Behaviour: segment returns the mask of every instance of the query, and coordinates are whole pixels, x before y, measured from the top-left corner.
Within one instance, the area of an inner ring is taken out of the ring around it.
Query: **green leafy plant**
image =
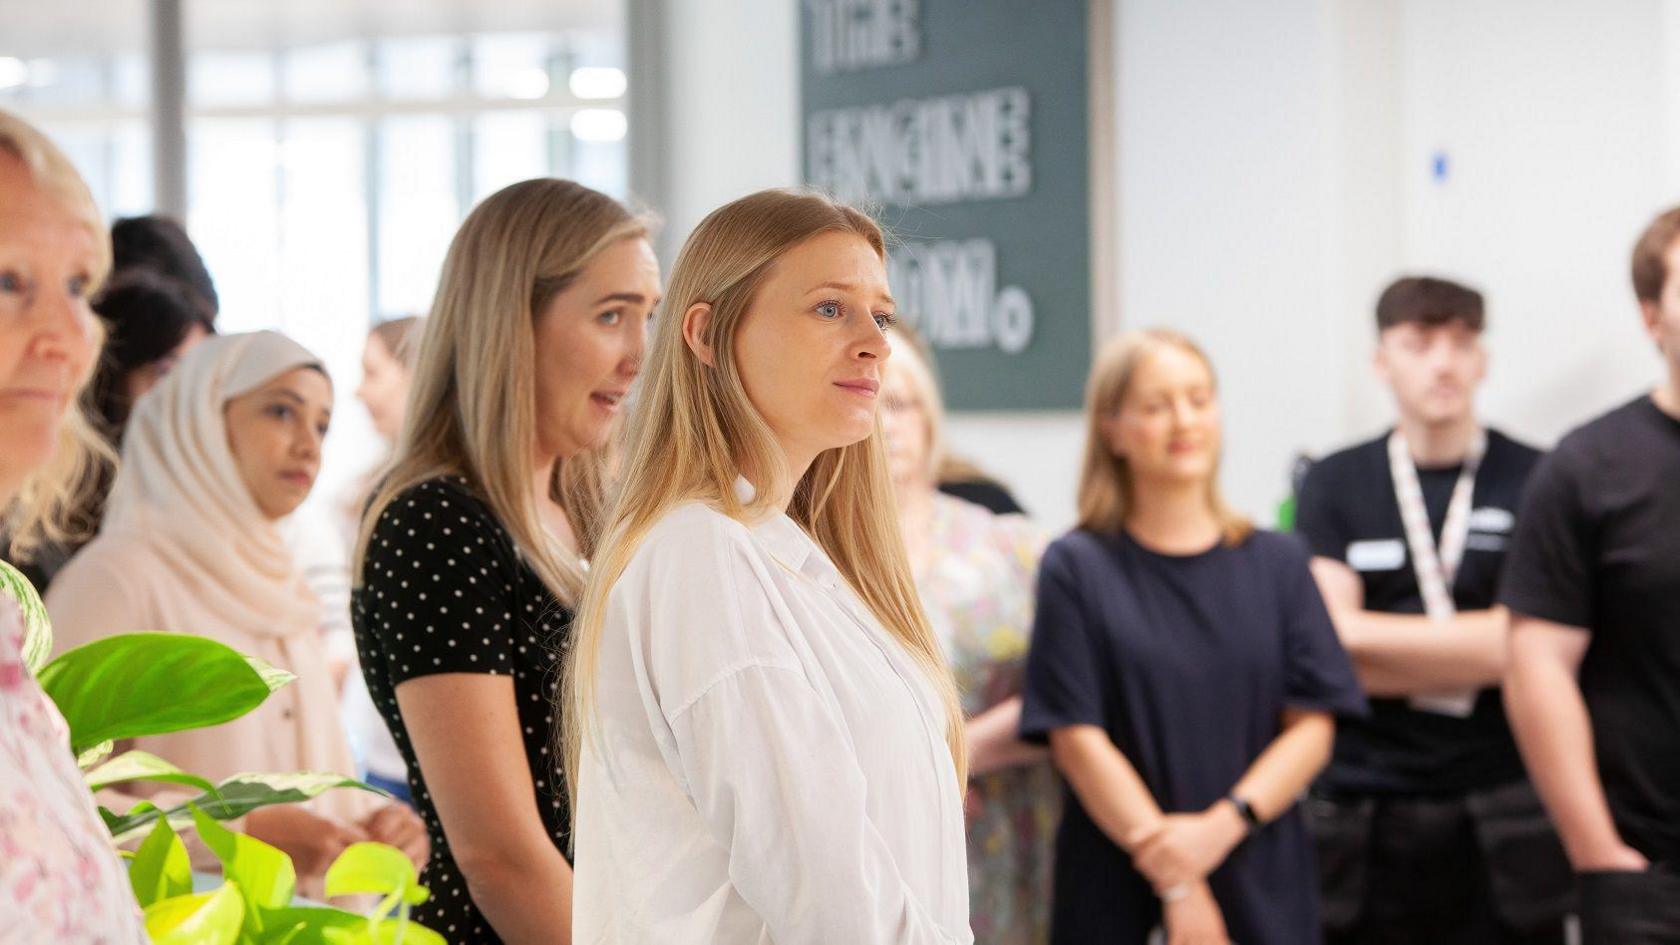
[[[109,758],[118,741],[221,724],[248,713],[293,679],[291,674],[211,640],[179,633],[118,634],[74,649],[48,662],[52,632],[37,592],[19,572],[0,561],[0,593],[17,600],[25,617],[25,659],[68,724],[71,745],[91,792],[133,782],[159,782],[197,789],[195,798],[164,808],[145,800],[121,815],[99,808],[117,844],[144,837],[129,862],[129,879],[153,942],[164,945],[445,945],[442,936],[410,920],[409,909],[430,897],[407,857],[393,846],[362,842],[345,849],[325,874],[327,897],[373,894],[382,897],[370,916],[325,906],[294,904],[296,873],[290,857],[277,848],[220,824],[265,806],[301,802],[333,789],[377,790],[340,774],[319,772],[238,774],[214,784],[146,751],[131,751]],[[178,831],[193,828],[222,865],[222,886],[195,894],[187,852]]]

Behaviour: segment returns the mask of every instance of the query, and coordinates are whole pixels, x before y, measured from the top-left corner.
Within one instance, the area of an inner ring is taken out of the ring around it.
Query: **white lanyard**
[[[1478,430],[1466,455],[1449,503],[1437,549],[1417,472],[1405,436],[1397,429],[1388,439],[1389,460],[1398,505],[1415,574],[1428,618],[1442,622],[1453,618],[1457,612],[1451,591],[1467,544],[1475,480],[1488,443],[1485,432]],[[1465,718],[1473,709],[1476,691],[1413,696],[1410,702],[1414,709]]]

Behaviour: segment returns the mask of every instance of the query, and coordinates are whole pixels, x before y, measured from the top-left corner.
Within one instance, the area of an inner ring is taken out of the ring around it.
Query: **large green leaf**
[[[161,817],[166,816],[179,828],[191,823],[189,805],[197,807],[216,820],[234,819],[261,807],[305,801],[332,789],[346,788],[385,793],[359,781],[332,772],[300,772],[280,774],[237,774],[223,781],[210,791],[166,811],[161,810],[147,802],[136,805],[126,815],[107,815],[106,821],[115,841],[120,844],[133,839]]]
[[[236,883],[228,883],[213,892],[172,898],[157,902],[145,908],[145,925],[154,945],[233,945],[239,938],[244,920],[245,906]]]
[[[102,742],[211,726],[245,715],[293,676],[246,657],[216,641],[180,633],[138,633],[108,637],[63,653],[40,672],[40,683],[70,725],[72,749],[78,754]]]
[[[24,626],[23,660],[32,673],[38,673],[47,662],[52,648],[52,632],[47,612],[37,590],[23,574],[10,564],[0,559],[0,594],[12,598],[18,605],[22,613]]]
[[[125,753],[101,765],[84,776],[90,790],[96,792],[115,784],[139,781],[167,782],[196,787],[203,791],[211,791],[215,789],[209,780],[188,773],[161,758],[146,752],[136,750]]]
[[[191,890],[191,876],[189,859],[183,843],[165,820],[160,820],[136,852],[129,866],[129,878],[139,904],[145,908],[158,901],[189,894]]]
[[[248,919],[256,919],[259,910],[281,908],[290,902],[296,883],[296,873],[290,857],[279,849],[248,835],[232,832],[196,807],[190,807],[196,828],[207,846],[222,863],[224,876],[229,883],[237,885],[246,903]]]
[[[374,842],[359,842],[351,845],[341,852],[325,874],[325,894],[330,897],[360,894],[397,895],[409,905],[419,905],[429,898],[429,890],[419,885],[417,871],[408,856],[392,846]]]
[[[303,945],[323,942],[332,945],[447,945],[446,940],[439,934],[415,922],[392,919],[371,923],[367,918],[351,912],[325,907],[292,907],[265,913],[266,930],[257,940],[260,945]]]

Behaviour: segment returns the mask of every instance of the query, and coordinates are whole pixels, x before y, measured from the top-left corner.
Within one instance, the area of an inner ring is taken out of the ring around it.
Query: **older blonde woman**
[[[1047,537],[1020,514],[998,515],[974,503],[946,495],[937,485],[937,471],[944,467],[944,411],[939,386],[924,348],[911,332],[901,332],[894,340],[894,353],[885,370],[882,392],[882,425],[904,541],[921,600],[957,682],[966,715],[970,768],[968,844],[971,922],[977,941],[989,945],[1028,945],[1048,940],[1054,830],[1060,815],[1062,789],[1044,748],[1019,741],[1020,687],[1033,613],[1034,577]]]
[[[87,462],[91,433],[74,409],[75,398],[90,376],[97,352],[98,329],[87,298],[109,271],[109,241],[88,190],[62,153],[34,128],[0,110],[0,514],[14,544],[28,548],[69,504],[69,488]],[[144,943],[147,939],[123,869],[71,755],[64,720],[36,684],[24,661],[24,618],[11,598],[0,594],[0,935],[10,941]]]

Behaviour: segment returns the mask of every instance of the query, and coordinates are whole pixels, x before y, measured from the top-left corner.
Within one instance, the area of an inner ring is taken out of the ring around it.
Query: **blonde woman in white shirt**
[[[893,315],[880,229],[864,214],[814,194],[771,190],[723,206],[700,223],[679,254],[628,425],[623,481],[580,608],[567,695],[566,763],[575,798],[575,942],[592,944],[776,943],[780,945],[968,945],[962,721],[952,684],[918,600],[899,534],[877,418],[877,398]]]

